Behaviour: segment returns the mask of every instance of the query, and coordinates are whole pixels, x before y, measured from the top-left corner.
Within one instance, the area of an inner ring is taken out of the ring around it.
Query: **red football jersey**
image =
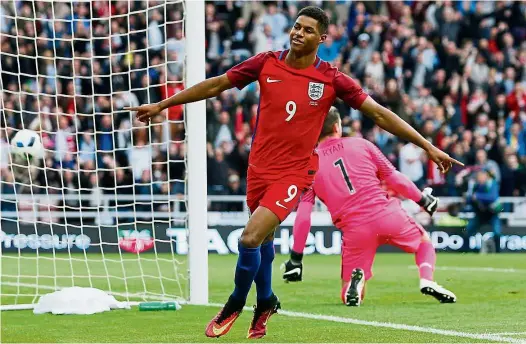
[[[314,64],[304,69],[296,69],[286,65],[285,60],[288,50],[283,51],[261,53],[231,68],[226,74],[233,85],[240,89],[254,81],[259,81],[261,93],[258,112],[249,162],[250,166],[259,174],[281,174],[306,169],[314,152],[325,118],[336,97],[340,98],[356,110],[361,106],[368,95],[351,78],[340,72],[334,67],[317,57]]]

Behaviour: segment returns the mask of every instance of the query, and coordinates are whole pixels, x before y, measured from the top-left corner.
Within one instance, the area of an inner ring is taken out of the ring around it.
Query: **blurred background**
[[[432,186],[438,196],[460,197],[446,210],[449,217],[457,219],[459,212],[475,212],[483,223],[471,225],[475,229],[486,222],[496,228],[499,213],[517,213],[526,191],[526,1],[400,1],[396,2],[324,1],[206,1],[206,77],[223,74],[227,69],[257,53],[288,48],[288,32],[299,9],[306,5],[317,5],[324,8],[331,19],[327,40],[319,48],[319,56],[355,79],[376,101],[389,108],[422,133],[431,142],[465,164],[465,169],[455,165],[453,173],[442,175],[417,146],[399,140],[376,126],[373,121],[339,101],[335,104],[341,112],[345,135],[363,137],[375,143],[394,165],[420,187]],[[152,196],[167,195],[176,199],[177,212],[185,210],[185,132],[183,107],[174,107],[165,114],[169,121],[157,117],[150,127],[134,120],[122,107],[160,101],[184,89],[185,44],[183,21],[184,10],[181,3],[103,1],[66,3],[2,1],[0,26],[2,99],[0,141],[1,194],[59,195],[56,200],[41,198],[39,204],[43,214],[50,210],[111,207],[124,212],[136,211],[137,217],[151,218],[151,211],[169,212],[175,209],[165,199],[151,203]],[[238,196],[238,201],[245,194],[246,172],[259,95],[258,83],[253,83],[242,90],[232,89],[207,102],[207,143],[208,195],[213,196]],[[12,165],[8,152],[8,139],[21,127],[39,131],[48,151],[44,162],[29,175],[22,162]],[[243,202],[210,202],[209,211],[244,211]],[[4,218],[16,214],[15,202],[4,196],[1,205]],[[65,222],[59,213],[46,221]],[[501,202],[499,197],[516,197],[513,202]]]

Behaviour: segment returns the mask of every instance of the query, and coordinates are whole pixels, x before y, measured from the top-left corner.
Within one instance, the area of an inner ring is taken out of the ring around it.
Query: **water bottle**
[[[172,311],[179,310],[181,307],[177,302],[173,301],[169,301],[167,302],[143,302],[139,303],[139,311],[153,311],[168,310]]]

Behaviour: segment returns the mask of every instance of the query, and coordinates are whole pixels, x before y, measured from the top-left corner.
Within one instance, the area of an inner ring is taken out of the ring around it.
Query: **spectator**
[[[320,45],[319,49],[318,50],[318,55],[321,59],[326,61],[332,63],[335,61],[339,54],[339,52],[340,46],[334,42],[332,35],[328,35],[324,43]],[[382,67],[383,69],[383,64]]]
[[[479,53],[476,58],[475,62],[469,70],[470,80],[474,85],[475,88],[483,86],[487,81],[489,76],[489,68],[483,55]]]
[[[261,20],[272,29],[272,37],[275,38],[279,37],[281,34],[289,24],[288,20],[283,13],[279,12],[275,3],[271,3],[266,7],[266,12]]]
[[[469,222],[466,229],[466,234],[464,240],[464,250],[469,251],[469,237],[475,234],[483,223],[488,223],[492,226],[493,232],[493,238],[495,243],[496,251],[500,253],[501,221],[498,214],[502,209],[499,199],[499,185],[497,181],[491,177],[489,173],[485,168],[476,173],[476,180],[474,184],[473,189],[468,191],[467,200],[473,207],[475,215]]]
[[[157,51],[161,50],[163,46],[162,46],[164,41],[163,34],[161,30],[161,26],[162,16],[160,12],[156,8],[152,13],[148,27],[148,40],[149,46],[152,50]]]
[[[270,25],[265,24],[261,26],[258,26],[252,34],[252,38],[251,39],[254,44],[254,53],[257,54],[267,51],[270,51],[274,49],[274,41],[272,37],[272,30]]]
[[[457,203],[452,203],[447,206],[447,213],[441,216],[435,224],[440,227],[456,227],[463,228],[467,225],[467,221],[459,217],[459,213],[461,208],[461,205]]]
[[[219,116],[219,121],[218,125],[214,129],[216,140],[215,138],[214,147],[219,147],[223,142],[232,143],[234,138],[232,126],[230,120],[230,114],[226,111],[222,111]]]
[[[384,64],[382,63],[380,53],[374,52],[372,55],[371,61],[366,64],[365,71],[365,75],[370,76],[377,85],[381,85],[381,89],[383,89],[385,75],[384,70]]]
[[[212,156],[209,151],[208,168],[208,180],[209,194],[214,195],[220,195],[225,194],[228,182],[229,167],[224,158],[224,151],[220,148],[216,148],[213,152]]]
[[[9,162],[10,156],[9,158],[10,148],[9,144],[7,141],[5,137],[5,130],[2,128],[0,131],[0,171],[3,173],[7,173]]]
[[[237,174],[232,174],[228,179],[227,195],[238,196],[243,196],[247,193],[245,189],[241,187],[240,180],[239,176]],[[243,212],[243,203],[238,201],[236,202],[227,202],[224,211],[232,211]]]
[[[95,144],[93,140],[93,134],[89,132],[85,132],[82,137],[80,145],[79,156],[79,161],[80,163],[84,163],[88,161],[95,161],[95,153],[96,149]]]
[[[497,182],[498,183],[500,183],[501,179],[500,170],[499,166],[495,161],[487,159],[487,153],[484,149],[480,149],[476,151],[476,165],[478,168],[487,170]]]
[[[79,179],[82,192],[91,193],[91,187],[103,187],[107,195],[114,195],[129,183],[141,182],[144,170],[153,170],[148,183],[158,185],[150,189],[162,194],[170,189],[181,202],[185,199],[185,155],[184,106],[172,108],[165,113],[173,126],[159,125],[161,118],[154,119],[150,127],[143,126],[121,111],[123,106],[160,101],[184,89],[184,65],[186,40],[182,25],[184,6],[172,2],[148,9],[144,2],[95,2],[88,3],[38,3],[34,9],[23,1],[17,7],[6,1],[0,4],[1,22],[0,54],[3,108],[0,118],[3,127],[37,129],[48,152],[43,169],[35,169],[33,181],[39,185],[38,192],[48,192],[46,186],[61,187],[62,169],[80,169]],[[474,167],[489,166],[502,185],[501,193],[523,196],[526,158],[526,58],[524,6],[520,3],[480,2],[462,3],[438,2],[381,2],[377,4],[316,2],[332,15],[327,40],[320,48],[319,55],[353,78],[378,101],[392,110],[453,156]],[[209,3],[205,6],[206,76],[218,76],[240,60],[261,52],[288,49],[288,31],[300,5],[287,1],[262,4],[246,2]],[[245,186],[251,139],[256,126],[260,86],[255,83],[242,90],[229,90],[207,104],[207,142],[209,146],[209,185],[215,185],[212,193],[229,194],[229,176],[239,175],[240,191]],[[453,175],[441,176],[432,163],[422,161],[414,146],[402,146],[359,112],[338,102],[345,134],[372,139],[392,161],[413,176],[420,186],[430,183],[449,196],[458,196],[467,185]],[[29,174],[14,167],[16,180],[29,184]],[[93,192],[94,204],[100,205],[99,190]],[[11,169],[8,161],[0,155],[2,166]],[[162,168],[151,167],[151,162],[168,165]],[[28,188],[21,186],[17,192],[30,192]],[[37,18],[30,22],[25,17]]]
[[[400,157],[399,168],[400,172],[407,176],[420,188],[422,187],[424,183],[423,150],[412,143],[408,143],[404,145],[400,151]]]
[[[236,22],[232,37],[232,43],[230,47],[232,53],[236,61],[242,61],[250,57],[251,53],[251,47],[249,39],[252,28],[252,17],[248,24],[246,22],[244,18],[237,18]]]
[[[133,176],[135,180],[145,177],[144,171],[149,171],[151,166],[152,160],[152,151],[150,146],[147,146],[145,140],[139,139],[133,147],[129,150],[128,161],[132,162],[132,166]]]
[[[358,36],[358,46],[354,47],[351,51],[349,59],[350,64],[354,74],[360,79],[364,74],[365,68],[367,64],[371,59],[373,52],[375,51],[380,40],[378,35],[376,32],[373,36],[373,40],[374,41],[370,42],[370,37],[368,33],[363,33]]]
[[[18,193],[18,189],[17,184],[14,183],[14,179],[12,170],[7,169],[2,171],[2,183],[0,184],[0,188],[1,194],[9,195],[13,195]],[[3,212],[16,212],[17,208],[16,204],[16,200],[10,200],[2,198],[0,204],[0,210]],[[16,215],[6,216],[8,215],[2,215],[2,217],[11,218],[16,218]]]
[[[63,160],[66,155],[67,154],[75,151],[75,138],[72,132],[73,131],[69,124],[69,119],[65,116],[61,116],[59,120],[59,128],[55,135],[55,160],[59,161]]]

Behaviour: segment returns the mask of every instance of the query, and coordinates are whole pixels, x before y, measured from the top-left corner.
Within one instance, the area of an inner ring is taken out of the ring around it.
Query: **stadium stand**
[[[262,51],[287,49],[289,28],[298,9],[307,4],[322,5],[332,19],[327,40],[320,48],[319,55],[356,79],[371,96],[417,128],[436,145],[467,165],[466,171],[457,166],[455,172],[442,176],[415,146],[400,141],[376,126],[371,120],[340,102],[336,104],[342,115],[345,135],[362,136],[374,142],[391,161],[420,186],[432,186],[438,196],[460,196],[467,189],[472,171],[485,167],[501,183],[500,196],[524,196],[526,192],[526,8],[525,2],[424,1],[382,2],[330,1],[289,1],[269,2],[213,1],[206,4],[206,39],[207,77],[220,74],[239,62]],[[133,187],[133,175],[142,177],[136,194],[167,193],[156,181],[184,178],[184,164],[159,164],[150,177],[149,166],[140,163],[131,165],[129,161],[162,161],[168,152],[174,162],[185,153],[184,142],[151,151],[144,148],[150,142],[163,142],[163,130],[155,130],[149,135],[138,128],[133,146],[127,135],[111,134],[112,128],[125,128],[131,125],[123,116],[110,115],[128,104],[118,97],[97,96],[95,110],[80,98],[68,97],[74,84],[86,95],[131,90],[128,95],[134,105],[162,100],[182,89],[182,68],[185,47],[182,27],[177,25],[161,26],[166,15],[177,18],[182,16],[182,10],[165,13],[150,10],[148,27],[144,12],[127,20],[102,20],[104,16],[128,13],[128,2],[95,1],[91,10],[85,2],[74,3],[73,13],[67,4],[57,3],[53,16],[65,19],[53,29],[43,17],[34,26],[4,18],[0,25],[3,34],[20,30],[22,37],[71,37],[71,31],[87,40],[76,40],[72,51],[61,41],[38,40],[39,56],[65,57],[54,64],[48,60],[27,58],[36,54],[34,41],[18,42],[9,35],[0,36],[2,74],[3,95],[2,128],[43,128],[52,133],[43,138],[48,150],[48,165],[61,168],[40,170],[35,179],[66,183],[75,188],[75,179],[86,187],[98,178],[98,185],[114,187],[113,182]],[[207,103],[208,179],[209,195],[243,195],[251,141],[255,123],[259,92],[257,83],[240,90],[230,90]],[[0,134],[2,181],[2,193],[13,193],[12,177],[8,164],[6,136],[14,134],[2,129]],[[23,88],[34,89],[39,87],[47,92],[39,101],[46,111],[37,114],[37,99],[19,91],[19,81],[14,74],[19,72]],[[147,50],[151,66],[165,54],[169,55],[167,73],[146,64],[146,54],[125,54],[130,48]],[[175,123],[169,129],[173,138],[184,138],[184,127]],[[92,50],[99,58],[90,65],[71,56],[88,56]],[[166,116],[176,120],[182,118],[183,108],[171,108]],[[175,193],[185,193],[179,182],[170,186]],[[2,2],[0,10],[9,14],[11,2]],[[156,50],[155,45],[164,43],[165,36],[168,40],[167,50]],[[36,2],[51,17],[49,3]],[[23,12],[31,10],[26,2],[16,2]],[[123,34],[107,39],[97,39],[110,32]],[[126,167],[114,178],[113,166]],[[135,35],[125,35],[130,28],[140,30]],[[103,152],[119,148],[114,157]],[[130,9],[140,8],[142,2],[133,2]],[[83,133],[76,141],[70,133]],[[149,86],[169,82],[169,87]],[[3,211],[13,204],[1,203]],[[73,178],[80,167],[81,178]],[[77,79],[68,78],[74,69]],[[228,206],[220,210],[239,210]],[[109,169],[100,172],[94,166]],[[16,191],[28,194],[28,188]],[[122,55],[110,56],[112,50]],[[5,54],[18,51],[23,55]],[[94,131],[98,135],[95,148]],[[70,153],[59,153],[59,148]]]

